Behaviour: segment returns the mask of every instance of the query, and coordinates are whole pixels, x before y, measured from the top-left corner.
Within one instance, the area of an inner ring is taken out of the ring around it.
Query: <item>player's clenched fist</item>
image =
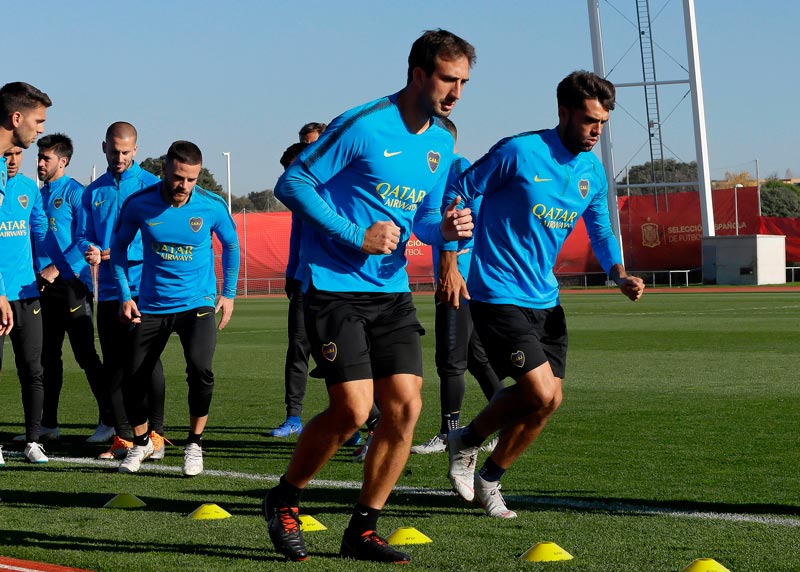
[[[400,239],[400,228],[391,221],[378,221],[373,224],[366,230],[361,250],[368,254],[388,254],[397,249]]]

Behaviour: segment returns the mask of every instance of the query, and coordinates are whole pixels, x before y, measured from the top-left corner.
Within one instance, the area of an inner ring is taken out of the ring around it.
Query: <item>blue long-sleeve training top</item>
[[[419,239],[428,243],[443,242],[438,225],[417,228],[416,223],[427,211],[439,212],[439,202],[432,203],[431,196],[442,193],[453,152],[453,138],[437,120],[432,119],[429,127],[420,135],[409,132],[397,106],[397,93],[352,109],[333,120],[317,142],[305,149],[279,180],[275,190],[276,196],[304,221],[299,257],[309,266],[303,287],[312,282],[317,289],[340,292],[409,292],[404,245],[414,231]],[[377,221],[391,221],[400,228],[400,242],[397,250],[387,255],[370,255],[361,251],[366,229]]]
[[[501,140],[448,187],[441,205],[446,205],[457,194],[467,201],[483,195],[474,233],[473,256],[468,281],[468,288],[472,299],[497,304],[511,304],[533,308],[548,308],[558,304],[558,284],[553,269],[559,250],[581,216],[584,220],[594,253],[606,272],[622,261],[619,245],[611,229],[607,200],[607,180],[600,160],[590,151],[575,155],[565,148],[555,129],[522,134]]]
[[[140,231],[143,247],[142,273],[137,306],[141,312],[156,314],[175,313],[203,306],[213,306],[217,294],[212,235],[216,235],[222,246],[223,287],[222,296],[229,298],[235,298],[239,266],[239,244],[234,222],[222,198],[195,185],[187,202],[180,207],[173,207],[162,198],[162,182],[129,196],[123,205],[111,246],[111,263],[121,303],[132,298],[128,277],[128,245]]]
[[[110,248],[113,234],[123,202],[132,194],[160,182],[159,178],[142,168],[135,162],[121,174],[119,182],[109,170],[85,188],[82,198],[82,207],[76,230],[77,249],[83,255],[91,244],[102,251]],[[142,246],[141,237],[136,235],[128,249],[128,282],[133,296],[137,296],[141,277]],[[98,291],[94,297],[99,301],[118,300],[118,295],[110,263],[107,259],[100,263],[98,273]]]

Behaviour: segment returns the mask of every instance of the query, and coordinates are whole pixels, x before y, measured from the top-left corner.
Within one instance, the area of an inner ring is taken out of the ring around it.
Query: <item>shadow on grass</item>
[[[244,547],[218,546],[213,544],[179,543],[136,542],[135,540],[125,540],[123,536],[117,534],[111,535],[107,538],[71,535],[51,535],[30,531],[13,531],[1,530],[0,535],[0,546],[31,547],[42,550],[74,550],[78,548],[84,552],[93,550],[105,553],[113,552],[126,554],[149,553],[178,553],[237,560],[246,559],[266,562],[285,561],[282,556],[272,553],[271,547]]]
[[[543,509],[601,513],[627,513],[661,515],[672,512],[730,514],[755,516],[764,515],[800,517],[800,507],[773,503],[731,503],[694,501],[682,499],[661,500],[634,498],[579,496],[539,496],[505,495],[508,504],[520,504]]]

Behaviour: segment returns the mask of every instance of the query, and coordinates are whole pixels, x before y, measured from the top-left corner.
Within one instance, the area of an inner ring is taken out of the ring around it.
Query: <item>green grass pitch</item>
[[[797,293],[648,293],[636,305],[615,294],[562,295],[571,335],[564,403],[536,443],[502,479],[507,502],[521,517],[512,521],[491,520],[447,491],[446,455],[412,456],[379,523],[384,536],[401,526],[413,526],[434,541],[406,547],[415,569],[450,571],[536,570],[677,572],[699,557],[713,558],[734,572],[787,572],[800,570],[800,387],[798,383],[800,299]],[[186,389],[179,341],[174,337],[163,357],[167,383],[167,437],[174,441],[160,467],[150,463],[137,475],[118,475],[115,465],[90,462],[104,448],[83,443],[96,423],[96,412],[86,383],[65,344],[65,382],[60,411],[62,441],[46,446],[52,462],[40,468],[24,463],[10,439],[23,430],[21,401],[10,345],[7,341],[0,390],[0,439],[7,463],[0,473],[0,555],[102,571],[126,572],[187,571],[342,570],[379,570],[386,565],[345,563],[335,556],[356,495],[362,467],[350,461],[350,450],[340,451],[306,492],[302,508],[329,528],[305,535],[311,556],[303,565],[286,563],[272,551],[260,512],[260,499],[286,466],[295,441],[268,438],[267,432],[283,419],[283,367],[286,301],[282,299],[238,300],[232,323],[219,337],[215,361],[217,384],[205,441],[206,473],[191,480],[179,476],[187,424]],[[433,298],[416,296],[419,317],[429,332],[423,339],[425,364],[424,409],[414,437],[416,444],[434,435],[439,425],[438,383],[433,362]],[[519,556],[538,541],[554,541],[574,556],[574,560],[544,564],[521,561]],[[310,380],[303,421],[326,405],[323,382]],[[215,503],[234,515],[230,519],[198,521],[186,517],[203,503]],[[101,509],[114,494],[137,494],[148,506],[134,510]],[[469,420],[484,403],[476,383],[470,379],[462,419]]]

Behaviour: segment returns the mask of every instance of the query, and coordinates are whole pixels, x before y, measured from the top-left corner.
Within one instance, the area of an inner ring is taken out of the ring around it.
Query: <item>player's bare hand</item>
[[[472,220],[471,209],[467,208],[461,209],[457,209],[457,205],[461,202],[461,197],[455,197],[445,210],[440,227],[441,235],[448,241],[455,241],[471,237],[474,224]]]
[[[87,263],[88,264],[94,266],[99,265],[101,261],[101,252],[95,245],[90,245],[88,250],[84,253],[84,257]]]
[[[8,301],[7,296],[0,296],[0,336],[8,335],[14,327],[13,313],[10,304]]]
[[[119,314],[119,318],[122,323],[134,325],[141,323],[141,315],[138,309],[136,302],[132,300],[126,300],[120,305]]]
[[[644,281],[640,278],[635,276],[629,276],[619,279],[617,282],[620,291],[630,299],[635,302],[643,295],[645,287]]]
[[[109,261],[110,259],[110,249],[106,249],[106,250],[101,251],[101,260],[104,261]]]
[[[229,322],[233,312],[234,306],[234,301],[233,299],[220,296],[215,308],[215,313],[222,311],[221,318],[218,327],[219,331],[223,330]]]
[[[390,254],[397,249],[400,239],[400,228],[391,221],[378,221],[373,224],[366,230],[361,250],[368,254]]]
[[[460,308],[460,298],[470,299],[465,280],[458,270],[457,259],[459,253],[451,251],[440,252],[439,271],[439,275],[436,294],[438,301],[449,305],[456,309]]]
[[[54,264],[50,264],[41,271],[39,275],[43,282],[43,286],[40,286],[40,291],[44,289],[44,285],[52,284],[59,274],[58,270]]]

